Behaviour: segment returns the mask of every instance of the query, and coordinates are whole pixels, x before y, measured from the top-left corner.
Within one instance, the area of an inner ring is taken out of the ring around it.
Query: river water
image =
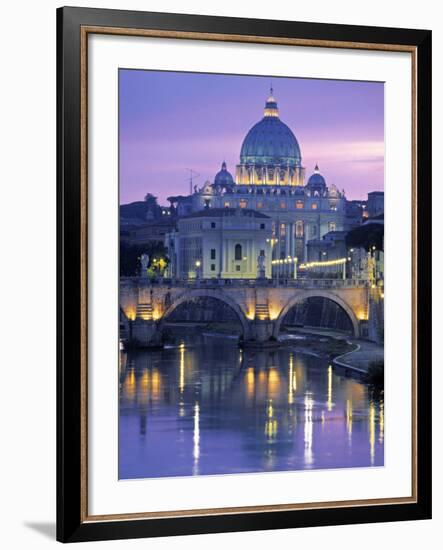
[[[196,334],[179,340],[160,351],[121,352],[119,412],[119,479],[313,469],[382,466],[384,454],[384,418],[383,401],[372,396],[366,385],[335,371],[326,359],[299,352],[288,346],[272,351],[252,351],[239,349],[235,340],[230,338]]]

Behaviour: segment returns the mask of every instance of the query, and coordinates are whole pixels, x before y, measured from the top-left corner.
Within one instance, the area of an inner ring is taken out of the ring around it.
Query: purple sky
[[[336,184],[339,189],[345,189],[348,199],[365,198],[368,191],[384,189],[384,83],[186,73],[132,70],[120,70],[120,203],[142,200],[147,191],[157,196],[161,205],[166,203],[166,196],[189,193],[189,167],[201,174],[194,182],[200,186],[207,180],[212,181],[225,158],[230,172],[235,176],[235,167],[239,160],[241,144],[249,129],[262,118],[264,105],[272,82],[282,121],[288,125],[297,137],[301,149],[302,163],[309,177],[317,163],[328,184]]]

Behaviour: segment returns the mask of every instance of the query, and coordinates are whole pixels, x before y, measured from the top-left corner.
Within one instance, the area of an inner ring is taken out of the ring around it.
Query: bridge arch
[[[197,290],[191,290],[186,292],[173,301],[163,314],[161,321],[163,323],[172,313],[177,307],[186,302],[191,301],[196,298],[212,298],[223,302],[233,310],[242,326],[243,333],[243,337],[245,340],[249,338],[250,332],[250,324],[243,310],[238,303],[220,290],[199,289]]]
[[[358,338],[360,335],[359,322],[351,306],[348,305],[342,298],[330,291],[318,290],[312,290],[310,291],[304,291],[291,298],[283,308],[280,313],[279,316],[275,322],[274,329],[274,336],[278,337],[284,319],[286,315],[290,310],[293,307],[298,303],[312,297],[322,297],[330,300],[334,302],[343,309],[348,316],[352,324],[354,337]]]

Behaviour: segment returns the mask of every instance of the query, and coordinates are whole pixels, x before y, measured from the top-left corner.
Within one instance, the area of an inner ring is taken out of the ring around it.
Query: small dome
[[[324,178],[321,174],[320,175],[319,169],[317,164],[315,167],[314,173],[309,177],[307,184],[307,187],[314,191],[324,191],[326,188],[326,182]]]
[[[214,179],[214,183],[215,185],[224,186],[229,186],[234,185],[234,181],[232,176],[231,174],[227,169],[227,167],[226,162],[223,162],[221,168],[221,169],[216,175]]]

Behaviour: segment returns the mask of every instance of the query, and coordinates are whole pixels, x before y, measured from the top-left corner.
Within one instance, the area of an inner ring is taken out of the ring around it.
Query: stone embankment
[[[335,357],[333,361],[334,366],[351,370],[363,376],[367,373],[371,363],[384,360],[384,349],[377,344],[367,341],[349,339],[350,343],[355,344],[356,348],[353,350],[342,355]]]
[[[305,328],[296,331],[307,334],[314,334],[320,336],[327,336],[333,339],[342,340],[346,340],[346,343],[353,348],[346,352],[335,356],[332,360],[333,365],[338,368],[341,368],[360,376],[363,377],[367,374],[370,364],[375,361],[384,361],[384,348],[376,343],[370,341],[349,337],[334,331],[323,329]]]

